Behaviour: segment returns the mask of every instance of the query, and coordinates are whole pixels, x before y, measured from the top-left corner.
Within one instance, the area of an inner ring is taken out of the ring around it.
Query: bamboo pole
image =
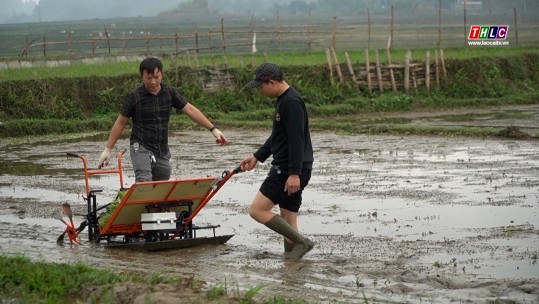
[[[175,85],[176,87],[179,86],[179,64],[177,56],[177,51],[172,58],[175,69]]]
[[[195,27],[195,53],[198,53],[199,51],[199,40],[198,27]]]
[[[32,40],[30,43],[28,40],[28,36],[26,36],[25,39],[25,46],[22,52],[21,53],[20,57],[22,58],[23,57],[27,57],[30,45],[31,44],[36,40]]]
[[[445,64],[444,56],[443,51],[443,49],[441,49],[439,50],[440,54],[439,53],[440,57],[440,62],[442,66],[442,71],[444,79],[446,76],[447,78],[447,72]]]
[[[348,52],[345,52],[344,54],[347,67],[349,72],[351,76],[355,86],[357,86],[358,82],[353,69],[349,56]]]
[[[332,49],[334,50],[336,47],[336,25],[337,17],[335,16],[333,17],[332,30]]]
[[[492,24],[492,5],[491,0],[489,0],[489,23]]]
[[[365,49],[365,61],[366,71],[367,85],[369,94],[372,93],[372,86],[370,72],[370,64],[369,53],[369,49]]]
[[[416,38],[418,42],[420,38],[419,31],[419,27],[417,21],[416,10],[414,7],[413,13],[414,27],[415,25]]]
[[[435,62],[434,66],[435,70],[435,78],[437,86],[441,85],[440,84],[439,77],[439,53],[437,48],[435,51]]]
[[[410,76],[410,60],[411,54],[409,50],[407,50],[405,54],[404,63],[405,64],[404,71],[404,89],[407,94],[409,92]]]
[[[331,52],[333,57],[334,63],[335,61],[335,66],[339,80],[341,84],[344,83],[344,79],[343,76],[337,56],[335,51],[332,47]]]
[[[251,41],[254,41],[255,37],[254,26],[254,14],[251,14],[250,23],[250,30],[251,36],[250,34]],[[251,48],[250,52],[251,56],[250,55],[251,62],[251,66],[255,67],[254,66],[254,48],[251,44]]]
[[[43,56],[46,57],[46,38],[44,34],[43,37]]]
[[[392,49],[392,43],[394,35],[394,7],[392,4],[391,8],[390,25],[390,43],[388,48],[391,49]]]
[[[196,52],[194,53],[194,57],[195,63],[197,68],[200,67],[198,59],[198,53]]]
[[[278,44],[279,48],[279,52],[282,52],[282,44],[281,37],[280,22],[280,18],[279,14],[277,14],[276,19],[276,28]]]
[[[442,13],[442,0],[439,0],[438,17],[438,40],[437,44],[438,48],[441,48],[441,33]]]
[[[188,49],[186,52],[187,56],[188,64],[190,68],[192,68],[192,64],[190,56],[190,53]]]
[[[375,51],[376,69],[378,84],[379,89],[380,93],[383,93],[383,82],[381,70],[379,58],[379,52],[377,48]]]
[[[326,48],[326,64],[327,62],[329,72],[330,80],[331,85],[334,85],[333,71],[333,67],[331,61],[331,56],[329,48]]]
[[[67,41],[68,47],[68,52],[70,58],[72,55],[72,40],[71,31],[69,31],[67,32],[68,38],[68,43]]]
[[[309,51],[313,50],[312,49],[312,45],[311,28],[311,7],[309,7],[308,16],[307,33],[307,46]]]
[[[215,65],[214,56],[213,49],[214,49],[212,41],[212,35],[210,35],[212,34],[208,35],[209,46],[210,54],[210,59],[212,63],[212,65],[215,69]]]
[[[430,89],[430,51],[428,50],[426,51],[425,74],[425,85],[428,92]]]
[[[223,58],[223,62],[224,66],[227,66],[226,49],[225,28],[224,30],[224,18],[221,18],[221,34],[222,42]]]
[[[389,68],[389,72],[391,85],[393,92],[397,92],[395,80],[394,73],[392,68]],[[386,49],[387,57],[387,61],[390,66],[392,64],[391,59],[390,51],[389,46],[390,43],[388,41],[388,48]]]
[[[367,6],[367,12],[368,32],[368,39],[367,48],[370,49],[371,47],[371,21],[370,10]]]
[[[518,27],[517,10],[515,6],[513,9],[514,14],[515,32],[515,41],[516,41],[515,45],[517,48],[519,43],[518,34]]]
[[[415,71],[413,71],[411,72],[412,76],[412,82],[413,88],[415,93],[417,93],[417,80]]]
[[[125,54],[125,50],[126,44],[124,39],[125,37],[125,33],[122,33],[121,40],[122,42],[121,46],[122,50],[122,54],[126,55]]]
[[[177,30],[175,33],[175,51],[176,55],[178,54],[179,50],[179,39],[180,39]]]
[[[464,40],[464,45],[466,48],[467,44],[467,26],[466,13],[467,15],[466,8],[466,0],[463,0],[463,6],[464,4],[463,12],[463,16],[464,28],[463,26],[464,32],[463,36]]]

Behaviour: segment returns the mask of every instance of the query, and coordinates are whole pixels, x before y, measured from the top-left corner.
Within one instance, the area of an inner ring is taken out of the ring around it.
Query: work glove
[[[99,162],[98,168],[101,168],[108,165],[111,158],[111,149],[110,149],[106,147],[105,148],[103,152],[100,157]]]
[[[227,144],[227,140],[223,133],[216,128],[213,128],[211,132],[212,134],[216,139],[216,143],[220,144],[218,145],[223,145]]]

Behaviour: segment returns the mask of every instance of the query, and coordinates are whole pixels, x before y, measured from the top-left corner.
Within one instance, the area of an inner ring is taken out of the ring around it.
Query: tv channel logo
[[[471,25],[469,33],[468,40],[505,40],[507,37],[509,26],[505,25]]]

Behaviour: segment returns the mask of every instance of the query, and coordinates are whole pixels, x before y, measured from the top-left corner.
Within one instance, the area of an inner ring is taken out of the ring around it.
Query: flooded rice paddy
[[[199,277],[210,285],[226,283],[229,289],[248,289],[259,285],[263,286],[259,296],[292,298],[323,303],[359,303],[366,297],[371,302],[417,303],[484,302],[488,300],[513,300],[519,303],[539,303],[539,267],[537,263],[539,248],[539,141],[449,137],[340,135],[327,132],[312,132],[315,155],[312,181],[304,192],[304,200],[299,217],[300,230],[316,242],[316,247],[299,262],[283,260],[281,238],[248,216],[248,206],[265,176],[269,164],[259,164],[255,170],[234,175],[195,218],[195,225],[218,224],[217,234],[235,234],[225,245],[213,245],[151,253],[109,248],[89,243],[85,231],[82,235],[82,246],[57,246],[56,239],[63,230],[63,224],[52,217],[60,212],[62,203],[69,202],[75,212],[75,222],[80,223],[86,211],[82,165],[80,159],[65,156],[67,151],[86,155],[90,167],[95,168],[105,140],[104,136],[67,141],[61,139],[51,142],[30,141],[16,145],[0,144],[0,252],[5,255],[22,255],[46,261],[68,263],[79,261],[102,268]],[[216,146],[208,132],[176,131],[170,137],[174,178],[216,176],[237,166],[244,156],[253,152],[265,139],[268,133],[257,131],[226,131],[230,144],[224,147]],[[116,175],[91,176],[90,187],[104,190],[98,197],[98,204],[110,203],[120,185]],[[124,187],[134,182],[129,156],[124,157]],[[116,149],[127,148],[127,139],[118,141]]]

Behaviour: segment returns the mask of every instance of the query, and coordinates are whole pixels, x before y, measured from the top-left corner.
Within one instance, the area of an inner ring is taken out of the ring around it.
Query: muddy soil
[[[69,141],[60,139],[52,142],[27,141],[17,145],[0,143],[0,253],[6,255],[23,255],[36,259],[63,263],[82,262],[106,269],[198,277],[210,286],[224,285],[231,294],[258,286],[264,286],[254,299],[281,297],[319,303],[360,303],[366,298],[371,303],[484,303],[488,301],[527,303],[539,303],[539,140],[487,139],[453,137],[340,135],[327,132],[313,132],[316,162],[311,183],[305,191],[299,221],[300,230],[316,242],[315,248],[300,261],[283,260],[281,238],[248,217],[248,205],[265,176],[268,164],[259,164],[255,170],[233,176],[194,220],[196,225],[219,224],[217,234],[235,234],[227,243],[151,253],[94,245],[88,242],[86,233],[82,234],[82,245],[73,247],[56,245],[56,239],[63,230],[63,224],[54,218],[65,202],[72,204],[77,224],[81,221],[86,209],[82,196],[84,185],[81,160],[66,156],[65,151],[86,154],[90,168],[96,166],[106,135]],[[224,147],[216,146],[207,131],[176,131],[171,136],[173,178],[216,176],[235,167],[244,156],[254,151],[267,137],[266,131],[225,131],[231,143]],[[169,286],[155,289],[128,288],[133,303],[138,292],[154,302],[173,303],[182,292]],[[120,185],[117,176],[100,175],[90,178],[91,188],[104,190],[97,198],[100,205],[111,201]],[[129,157],[124,157],[124,185],[129,186],[134,180]],[[117,149],[127,147],[126,138],[117,143]]]

